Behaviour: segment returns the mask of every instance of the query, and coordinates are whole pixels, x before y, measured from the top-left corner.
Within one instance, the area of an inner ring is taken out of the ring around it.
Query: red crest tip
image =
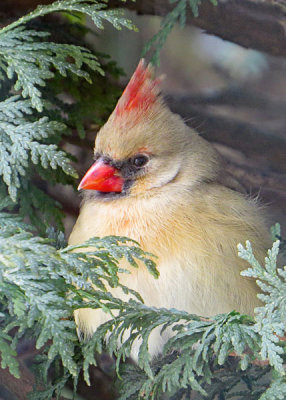
[[[124,91],[116,106],[115,111],[116,116],[120,116],[124,115],[128,111],[136,109],[139,111],[146,111],[156,100],[159,94],[159,90],[158,86],[162,80],[162,77],[154,79],[154,70],[150,64],[146,66],[144,59],[141,59],[134,73]]]

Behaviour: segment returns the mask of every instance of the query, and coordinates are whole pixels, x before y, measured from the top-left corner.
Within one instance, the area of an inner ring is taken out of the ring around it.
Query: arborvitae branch
[[[133,30],[135,27],[130,20],[123,17],[122,11],[118,10],[104,10],[107,6],[107,0],[58,0],[51,4],[44,6],[40,5],[35,10],[19,19],[7,27],[2,28],[2,32],[18,27],[20,25],[25,24],[31,20],[54,12],[61,12],[72,13],[77,12],[82,13],[91,17],[94,23],[98,28],[103,29],[103,23],[105,20],[111,23],[116,28],[120,30],[123,26]]]
[[[105,71],[115,75],[119,72],[110,61],[103,68],[99,63],[98,56],[82,46],[65,43],[55,43],[50,40],[50,33],[30,28],[25,25],[33,19],[52,12],[83,13],[90,16],[99,28],[106,20],[119,30],[121,26],[132,28],[131,22],[123,18],[120,11],[105,10],[106,4],[96,1],[64,0],[45,6],[40,6],[34,11],[0,30],[0,83],[9,80],[11,91],[21,93],[17,97],[4,90],[4,98],[0,100],[0,154],[1,158],[0,173],[10,196],[14,202],[18,201],[22,215],[29,216],[32,222],[43,232],[49,223],[53,221],[60,225],[62,215],[56,203],[34,184],[35,180],[39,181],[39,176],[48,182],[70,184],[77,174],[70,163],[71,157],[59,148],[60,139],[68,133],[67,127],[72,128],[77,127],[81,136],[83,136],[85,119],[100,121],[100,115],[114,106],[116,95],[110,88],[101,88],[102,84],[93,84],[89,90],[90,95],[86,96],[87,88],[82,84],[83,94],[77,87],[77,79],[84,79],[90,86],[93,79],[100,80]],[[54,96],[70,92],[75,100],[73,105],[68,105]],[[69,85],[62,83],[65,77],[69,78]],[[7,194],[6,189],[1,184],[1,192]],[[100,104],[95,113],[95,104]]]

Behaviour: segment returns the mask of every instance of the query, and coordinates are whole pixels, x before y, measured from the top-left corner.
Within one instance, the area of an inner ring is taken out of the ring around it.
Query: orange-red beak
[[[85,190],[95,190],[103,192],[120,192],[123,190],[124,180],[118,173],[118,170],[114,167],[110,165],[105,163],[100,159],[94,163],[85,174],[78,187],[78,190],[84,189]]]

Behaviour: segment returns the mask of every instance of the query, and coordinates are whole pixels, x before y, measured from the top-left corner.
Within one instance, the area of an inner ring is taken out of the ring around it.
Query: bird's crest
[[[134,110],[139,113],[144,112],[153,104],[154,104],[159,95],[160,91],[158,86],[162,80],[162,77],[154,78],[154,71],[151,65],[145,65],[144,59],[141,59],[135,71],[123,93],[117,104],[115,111],[115,116],[123,116],[130,112],[128,111]]]

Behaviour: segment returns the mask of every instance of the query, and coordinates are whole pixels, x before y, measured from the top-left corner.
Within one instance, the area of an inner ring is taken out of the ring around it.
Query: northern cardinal
[[[84,199],[79,216],[69,240],[69,244],[78,244],[94,236],[118,235],[132,238],[139,242],[143,249],[156,255],[159,278],[155,280],[143,265],[138,269],[131,268],[126,261],[123,267],[130,270],[131,274],[121,273],[120,282],[139,292],[148,306],[175,308],[205,316],[210,316],[235,310],[252,314],[255,306],[259,305],[256,282],[240,275],[240,271],[248,266],[237,256],[237,244],[249,239],[259,260],[264,257],[268,236],[260,209],[255,201],[228,187],[231,182],[230,178],[224,179],[225,172],[218,154],[214,147],[186,125],[181,117],[171,112],[164,102],[159,91],[160,78],[154,79],[152,67],[146,66],[142,59],[110,117],[97,135],[95,143],[95,161],[80,183],[79,188],[84,191]],[[82,309],[76,311],[75,317],[78,328],[86,337],[91,336],[98,326],[111,317],[100,310]],[[149,340],[149,351],[153,355],[159,352],[165,339],[161,337],[158,329]],[[114,295],[126,300],[126,296],[118,289],[111,289]],[[136,359],[136,348],[133,355]]]

